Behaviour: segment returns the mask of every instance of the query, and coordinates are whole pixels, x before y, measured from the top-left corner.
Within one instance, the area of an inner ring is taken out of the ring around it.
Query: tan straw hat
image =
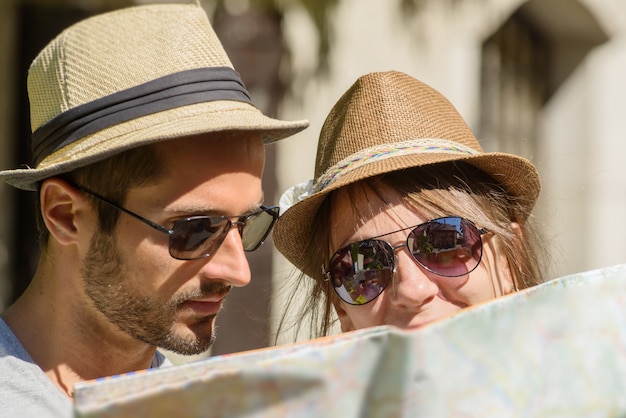
[[[249,95],[212,28],[205,12],[197,3],[189,4],[162,4],[132,7],[92,17],[69,27],[44,48],[32,63],[28,76],[28,90],[31,109],[32,147],[35,168],[0,171],[0,178],[20,189],[35,190],[40,180],[96,162],[125,150],[150,143],[189,135],[230,130],[259,131],[267,143],[292,135],[308,126],[308,121],[282,121],[266,117],[250,101]]]
[[[463,161],[476,167],[488,174],[515,198],[525,205],[524,213],[519,214],[521,221],[526,220],[540,193],[540,180],[536,169],[527,159],[514,155],[502,153],[485,153],[457,110],[443,95],[427,85],[405,74],[398,72],[380,72],[361,76],[332,108],[321,130],[317,151],[314,179],[307,184],[298,185],[286,191],[281,198],[281,216],[273,231],[273,239],[278,250],[294,265],[311,277],[319,276],[319,271],[309,269],[305,247],[311,236],[315,215],[328,193],[352,183],[388,172],[451,161]]]

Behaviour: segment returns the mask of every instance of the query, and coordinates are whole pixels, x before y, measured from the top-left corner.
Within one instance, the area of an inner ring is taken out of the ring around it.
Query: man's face
[[[115,326],[135,339],[182,354],[196,354],[207,350],[214,339],[214,322],[223,300],[232,287],[245,286],[250,282],[251,274],[237,228],[232,228],[219,248],[210,257],[186,261],[174,259],[168,253],[168,235],[155,230],[131,217],[121,214],[113,234],[109,236],[98,232],[94,234],[89,252],[83,259],[83,272],[86,292],[98,310]],[[234,216],[252,213],[262,204],[261,178],[264,161],[264,148],[259,134],[245,133],[231,138],[224,138],[217,134],[166,141],[155,146],[165,166],[164,175],[149,185],[129,190],[126,200],[123,204],[125,208],[168,228],[177,220],[192,216]]]

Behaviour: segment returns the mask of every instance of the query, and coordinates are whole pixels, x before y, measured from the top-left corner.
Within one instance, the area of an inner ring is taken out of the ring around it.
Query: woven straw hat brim
[[[510,193],[528,203],[527,212],[520,214],[524,219],[529,215],[539,195],[540,187],[540,177],[535,167],[524,158],[510,154],[493,152],[467,157],[448,154],[418,154],[401,156],[386,160],[373,162],[348,172],[322,190],[291,206],[279,219],[274,228],[272,233],[275,246],[291,263],[310,277],[321,278],[321,265],[312,269],[308,268],[306,260],[311,256],[305,252],[306,243],[310,241],[315,217],[319,208],[329,193],[351,184],[382,174],[410,168],[455,161],[463,161],[474,166],[488,174]]]
[[[76,142],[65,147],[47,157],[35,168],[0,171],[0,179],[17,188],[34,191],[38,183],[44,179],[82,167],[127,150],[140,146],[165,140],[174,140],[180,137],[215,132],[238,130],[259,132],[266,144],[297,133],[308,126],[308,121],[282,121],[267,117],[254,107],[242,102],[233,102],[222,101],[203,103],[177,108],[128,121],[85,137]]]
[[[295,134],[308,126],[308,121],[283,121],[267,117],[252,104],[250,96],[213,29],[204,10],[196,0],[185,4],[155,4],[130,7],[94,16],[70,26],[49,43],[32,62],[28,75],[28,82],[34,167],[0,172],[0,179],[20,189],[35,190],[40,180],[90,164],[129,149],[154,142],[205,133],[237,130],[258,131],[267,143]]]
[[[320,266],[310,267],[310,254],[305,253],[313,228],[314,219],[321,204],[328,193],[352,183],[382,174],[410,168],[456,161],[463,161],[476,167],[504,188],[517,203],[516,219],[522,222],[528,217],[539,195],[540,179],[535,167],[523,157],[504,153],[485,153],[467,124],[452,103],[430,86],[402,72],[390,71],[371,73],[361,76],[339,99],[330,111],[320,132],[317,151],[313,186],[301,190],[300,184],[288,190],[281,199],[288,208],[281,216],[274,229],[273,236],[275,246],[293,264],[310,277],[320,278]]]

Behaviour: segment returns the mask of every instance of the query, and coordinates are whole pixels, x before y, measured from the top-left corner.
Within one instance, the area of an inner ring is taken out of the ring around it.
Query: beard
[[[82,263],[81,269],[86,293],[98,311],[122,331],[133,338],[153,346],[162,348],[183,355],[193,355],[202,353],[209,349],[215,340],[214,315],[197,319],[200,331],[196,332],[182,324],[176,322],[177,315],[187,299],[227,292],[229,287],[222,284],[211,282],[202,285],[200,289],[174,295],[170,300],[164,301],[154,297],[140,295],[128,281],[127,275],[132,269],[122,256],[116,245],[112,236],[97,231],[92,239],[89,250]]]

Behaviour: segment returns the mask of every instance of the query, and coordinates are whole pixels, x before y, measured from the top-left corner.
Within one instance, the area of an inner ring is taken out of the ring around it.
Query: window
[[[503,151],[529,157],[533,154],[535,133],[538,115],[548,93],[547,80],[549,56],[550,52],[547,42],[533,26],[518,14],[514,14],[507,22],[483,44],[481,83],[481,116],[479,130],[479,135],[483,142],[483,147],[488,151]]]

